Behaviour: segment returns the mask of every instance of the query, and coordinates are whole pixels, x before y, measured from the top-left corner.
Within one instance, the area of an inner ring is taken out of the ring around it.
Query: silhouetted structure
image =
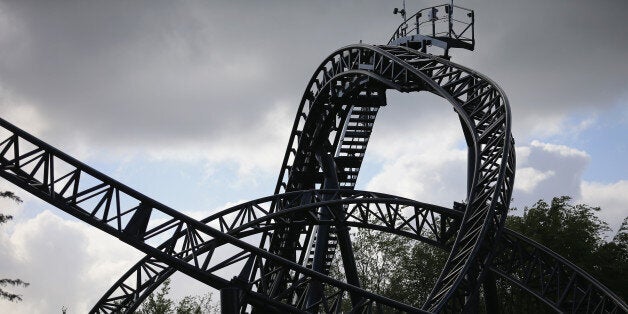
[[[230,208],[198,221],[154,200],[95,170],[1,119],[0,176],[66,212],[112,235],[148,254],[114,284],[92,309],[94,313],[132,312],[162,282],[177,270],[222,291],[223,312],[337,312],[344,303],[355,311],[456,312],[477,310],[482,284],[487,309],[494,312],[496,305],[495,276],[503,278],[541,300],[557,311],[603,313],[628,312],[628,307],[619,298],[577,267],[546,248],[504,227],[512,191],[515,169],[515,154],[508,100],[500,87],[480,73],[448,61],[450,48],[474,49],[474,11],[451,5],[443,5],[424,9],[405,19],[405,8],[400,11],[404,18],[387,45],[351,45],[335,51],[322,62],[307,85],[294,123],[274,194]],[[389,195],[354,190],[355,185],[378,111],[387,104],[385,91],[389,89],[405,92],[429,92],[447,99],[458,115],[468,147],[467,195],[465,203],[457,203],[450,209]],[[370,228],[401,235],[451,250],[450,255],[425,305],[421,309],[360,289],[348,227]],[[340,251],[346,277],[346,283],[326,276],[336,250]],[[428,49],[441,49],[441,57],[428,53]]]

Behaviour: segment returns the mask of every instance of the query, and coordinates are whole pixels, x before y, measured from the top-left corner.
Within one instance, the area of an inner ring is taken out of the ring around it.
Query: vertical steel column
[[[239,294],[240,292],[238,288],[234,287],[227,287],[220,289],[221,313],[226,314],[238,314],[240,305],[239,300]]]
[[[347,283],[359,287],[359,280],[348,227],[344,223],[344,214],[340,206],[336,208],[322,207],[320,211],[320,216],[322,220],[332,220],[332,212],[336,219],[336,232],[338,239],[338,245],[340,249]],[[328,251],[330,225],[320,225],[317,231],[315,251],[312,266],[313,270],[324,274],[325,258]],[[326,152],[317,152],[316,157],[323,171],[325,178],[322,189],[339,189],[339,184],[335,162],[332,156]],[[308,308],[319,302],[322,296],[322,287],[318,282],[313,282],[308,293],[307,304]],[[358,304],[361,298],[358,294],[352,293],[350,295],[351,301],[354,306]],[[331,200],[334,196],[331,194],[324,194],[323,200]]]
[[[496,280],[493,272],[488,271],[485,276],[483,283],[484,296],[484,300],[487,313],[495,313],[495,314],[499,313],[499,309],[497,299],[497,293]]]
[[[452,38],[453,23],[452,21],[453,13],[454,4],[453,6],[453,0],[451,0],[449,7],[447,11],[448,17],[448,37]]]

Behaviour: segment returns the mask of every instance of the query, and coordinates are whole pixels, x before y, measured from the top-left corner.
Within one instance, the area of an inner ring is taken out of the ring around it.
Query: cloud
[[[582,194],[579,201],[592,206],[599,206],[602,210],[597,214],[601,219],[609,224],[613,231],[617,231],[624,218],[628,216],[628,181],[621,180],[616,182],[607,184],[595,182],[582,181],[581,186]]]
[[[258,157],[266,158],[267,150],[278,151],[273,142],[258,140],[275,137],[273,129],[264,118],[279,110],[290,112],[288,119],[274,117],[273,124],[287,126],[280,145],[285,145],[293,114],[309,76],[325,55],[348,41],[357,42],[358,38],[339,39],[332,36],[318,36],[316,43],[320,50],[309,49],[314,42],[310,39],[299,35],[321,18],[334,20],[338,30],[343,22],[339,12],[331,11],[324,7],[306,4],[267,3],[247,17],[253,6],[243,2],[225,3],[220,5],[194,1],[176,5],[166,2],[106,4],[66,2],[53,5],[45,3],[2,3],[1,7],[0,24],[12,26],[2,30],[1,51],[13,52],[19,46],[22,53],[4,53],[0,59],[1,86],[4,92],[20,96],[38,116],[44,117],[49,132],[43,138],[70,152],[84,152],[83,146],[97,146],[106,152],[100,156],[111,156],[111,151],[129,155],[141,151],[179,159],[181,154],[161,153],[165,150],[185,150],[204,145],[203,157],[211,161],[224,158],[205,154],[209,149],[234,151],[235,161],[246,167],[249,163],[236,156],[241,152],[248,156],[262,149]],[[222,142],[220,147],[209,148],[206,143]],[[36,132],[37,125],[31,125],[26,130]],[[304,15],[293,15],[292,11],[309,12]],[[324,28],[313,31],[329,34]],[[356,24],[347,30],[361,28]],[[3,111],[3,117],[13,119]]]
[[[0,84],[0,111],[2,118],[13,122],[13,124],[19,127],[28,126],[30,132],[34,135],[40,135],[49,128],[47,121],[41,114],[37,107],[29,103],[23,99],[7,90],[3,89]]]
[[[537,140],[533,140],[530,145],[535,148],[539,148],[544,151],[550,153],[556,153],[563,157],[572,157],[583,158],[588,159],[589,157],[587,153],[583,151],[569,147],[565,145],[560,145],[548,143],[544,143]]]
[[[451,109],[450,105],[432,95],[411,95],[391,94],[388,107],[381,109],[369,144],[369,148],[365,158],[365,164],[376,165],[381,168],[366,184],[366,189],[370,190],[398,195],[450,207],[454,201],[464,200],[466,195],[466,164],[467,152],[461,128],[457,117]],[[399,112],[405,112],[405,117],[400,119]]]
[[[11,234],[2,229],[0,240],[0,267],[3,271],[3,276],[19,278],[30,283],[29,287],[16,291],[23,295],[23,301],[18,303],[0,301],[0,306],[4,311],[12,313],[42,313],[59,312],[62,306],[68,306],[71,312],[86,312],[114,280],[113,274],[121,274],[133,264],[141,255],[134,249],[84,223],[64,218],[48,210],[44,210],[31,219],[11,221]]]
[[[206,160],[208,172],[227,163],[234,163],[243,178],[260,170],[277,171],[294,113],[309,76],[325,55],[343,45],[360,41],[382,43],[399,18],[387,13],[391,4],[372,1],[360,4],[360,14],[354,14],[356,7],[349,3],[330,7],[313,3],[285,3],[274,0],[259,6],[240,1],[219,4],[193,1],[175,5],[166,1],[122,3],[82,3],[70,1],[58,4],[15,2],[0,3],[0,89],[0,115],[78,158],[121,160],[136,155],[182,160]],[[613,40],[595,41],[596,57],[592,58],[582,47],[582,38],[595,38],[609,29],[622,29],[616,8],[626,5],[605,1],[596,5],[582,0],[567,6],[539,1],[520,3],[513,1],[490,6],[474,0],[464,5],[476,9],[478,42],[476,53],[455,52],[454,61],[470,65],[498,81],[510,97],[513,109],[515,134],[520,138],[543,137],[582,130],[591,124],[588,115],[574,126],[569,116],[573,112],[592,114],[607,107],[618,96],[608,91],[624,90],[625,64],[617,62],[628,43],[618,32],[611,32]],[[582,26],[577,17],[590,17],[590,27]],[[403,111],[395,113],[396,119],[408,119]],[[565,53],[545,53],[550,47]]]
[[[480,1],[467,1],[462,5],[476,10],[476,50],[453,59],[467,65],[493,78],[506,92],[512,105],[514,133],[520,138],[529,139],[570,132],[572,130],[560,128],[573,113],[588,116],[612,107],[627,88],[625,83],[628,63],[617,61],[626,59],[625,52],[628,48],[628,38],[625,33],[613,30],[626,28],[626,21],[621,17],[628,8],[628,1],[606,0],[594,3],[583,0],[572,1],[566,3],[535,0],[531,1],[503,1],[498,4],[485,4]],[[582,49],[583,41],[592,43],[590,49]]]
[[[0,227],[0,278],[19,278],[31,284],[25,288],[9,289],[23,296],[23,301],[18,303],[0,300],[0,310],[9,313],[47,313],[60,312],[62,306],[67,306],[72,313],[86,313],[102,295],[122,274],[143,257],[143,253],[121,242],[115,238],[101,231],[58,211],[45,209],[30,217],[34,207],[42,207],[41,201],[35,201],[27,196],[24,203],[20,205],[0,199],[0,205],[6,205],[2,212],[16,215],[14,220]],[[178,275],[173,278],[172,286],[172,298],[179,299],[188,295],[201,295],[211,290],[206,285],[184,275]],[[243,203],[249,200],[240,200],[219,206],[212,210],[183,211],[183,213],[200,220],[216,212]],[[214,290],[214,302],[218,296]]]
[[[542,172],[531,167],[526,167],[522,168],[519,168],[516,173],[517,175],[516,188],[521,190],[527,193],[531,193],[539,183],[555,175],[555,172],[551,170],[545,171],[547,172]]]
[[[513,196],[514,202],[511,206],[520,207],[529,206],[540,199],[551,199],[552,197],[566,195],[574,197],[581,195],[580,187],[582,180],[582,176],[590,161],[590,157],[586,152],[564,145],[560,145],[542,142],[538,140],[533,140],[526,146],[517,147],[518,159]]]
[[[628,188],[628,181],[624,180],[609,183],[591,182],[583,179],[583,174],[591,159],[587,152],[564,145],[558,145],[534,140],[527,146],[521,146],[517,147],[518,159],[518,166],[516,174],[514,197],[514,206],[520,208],[531,205],[540,199],[548,200],[553,197],[565,195],[573,198],[575,203],[581,203],[602,208],[597,215],[615,231],[619,228],[623,220],[628,214]]]

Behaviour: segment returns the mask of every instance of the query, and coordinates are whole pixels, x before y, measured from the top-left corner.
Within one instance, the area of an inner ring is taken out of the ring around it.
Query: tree
[[[143,314],[202,314],[219,313],[219,306],[212,302],[213,293],[209,293],[199,296],[187,296],[180,300],[176,307],[174,301],[168,297],[170,290],[170,279],[166,279],[159,290],[150,294],[136,313]]]
[[[187,296],[182,299],[178,304],[176,310],[176,314],[199,314],[220,313],[220,307],[212,302],[212,298],[213,294],[209,292],[204,295],[198,296]]]
[[[430,245],[398,235],[379,231],[361,228],[352,234],[353,250],[361,287],[369,291],[418,307],[425,301],[442,268],[447,257],[447,251]],[[340,280],[345,280],[344,271],[338,251],[330,269],[330,276]],[[348,311],[350,303],[347,297],[342,302],[344,311]]]
[[[623,222],[618,232],[611,242],[602,244],[596,252],[595,257],[595,263],[589,271],[609,288],[625,300],[628,300],[628,285],[625,283],[628,278],[628,247],[628,216],[623,221]]]
[[[625,300],[628,298],[628,287],[625,282],[628,277],[628,216],[624,221],[620,230],[610,242],[604,241],[604,234],[609,231],[608,225],[595,215],[599,208],[582,204],[572,205],[570,197],[554,197],[550,203],[541,200],[530,207],[525,207],[522,216],[509,216],[506,223],[508,227],[546,246],[585,270]],[[396,235],[370,230],[359,229],[352,236],[355,257],[361,286],[368,290],[411,305],[420,307],[427,298],[435,281],[439,275],[448,253],[442,249]],[[499,279],[497,283],[501,312],[512,313],[546,313],[553,312],[549,307],[529,294]],[[337,256],[330,270],[330,276],[344,280],[342,265]],[[348,307],[348,300],[344,299],[343,306]]]
[[[595,214],[600,208],[582,204],[572,205],[570,196],[554,197],[550,203],[540,200],[530,208],[525,207],[523,216],[510,216],[506,223],[508,227],[542,244],[567,259],[587,272],[625,300],[628,300],[628,288],[625,281],[628,276],[628,218],[627,216],[618,232],[610,242],[604,241],[604,235],[610,230],[606,222],[600,220]]]
[[[174,307],[174,302],[170,299],[167,296],[170,290],[170,279],[166,279],[163,283],[160,290],[156,292],[151,293],[138,311],[139,314],[168,314],[173,313]]]
[[[5,278],[0,280],[0,299],[3,299],[11,301],[22,301],[21,295],[15,294],[4,290],[3,288],[10,286],[15,287],[25,287],[30,284],[19,279],[11,279]],[[12,192],[8,191],[0,192],[0,198],[7,198],[12,200],[17,203],[21,203],[23,201]],[[0,213],[0,224],[6,223],[14,217],[9,215],[5,215]]]
[[[575,264],[587,270],[592,270],[597,263],[592,253],[598,250],[604,243],[603,234],[610,230],[607,224],[599,219],[595,214],[600,208],[582,204],[572,205],[570,196],[554,197],[550,204],[540,200],[530,208],[526,207],[522,216],[509,216],[506,226],[546,246]]]

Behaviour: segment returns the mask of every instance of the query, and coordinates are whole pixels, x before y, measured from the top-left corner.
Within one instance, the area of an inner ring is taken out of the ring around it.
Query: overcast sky
[[[401,1],[265,1],[263,5],[240,1],[0,1],[0,116],[99,170],[164,203],[199,218],[208,216],[213,210],[272,193],[298,103],[311,74],[325,57],[340,47],[360,42],[384,45],[401,20],[391,12]],[[553,196],[570,195],[578,202],[603,207],[599,215],[616,229],[628,212],[628,139],[628,1],[618,0],[585,1],[505,0],[495,3],[467,0],[456,4],[476,10],[476,51],[452,51],[453,60],[487,75],[503,87],[511,103],[518,162],[513,204],[519,208]],[[64,304],[73,313],[84,313],[117,278],[143,255],[2,181],[0,188],[12,190],[25,200],[24,204],[0,203],[3,212],[16,217],[0,229],[0,277],[18,277],[32,284],[28,288],[15,290],[24,296],[23,303],[0,302],[0,312],[23,313],[58,313]],[[404,94],[388,91],[388,105],[380,113],[357,188],[390,193],[447,206],[464,199],[466,154],[460,125],[449,104],[431,94]],[[201,285],[177,283],[173,289],[178,296],[203,291]],[[408,12],[440,2],[407,0]]]

